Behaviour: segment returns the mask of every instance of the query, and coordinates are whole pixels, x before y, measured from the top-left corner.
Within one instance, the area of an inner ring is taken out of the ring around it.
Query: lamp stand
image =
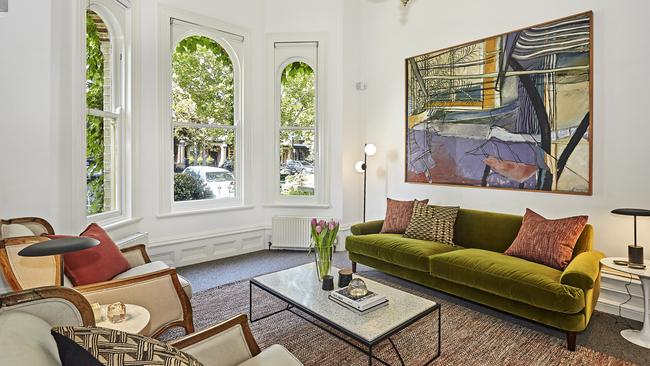
[[[631,264],[635,264],[644,265],[644,255],[642,246],[638,246],[637,239],[637,216],[634,216],[634,245],[628,245],[628,262]]]
[[[367,197],[366,199],[367,190],[366,186],[367,182],[367,155],[368,154],[364,153],[364,160],[363,169],[364,173],[363,192],[363,221],[365,224],[366,220],[366,203]]]

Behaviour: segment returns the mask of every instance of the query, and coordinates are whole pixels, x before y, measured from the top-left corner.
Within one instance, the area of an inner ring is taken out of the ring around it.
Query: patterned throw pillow
[[[203,366],[194,357],[160,341],[142,336],[104,328],[88,327],[55,327],[51,330],[72,340],[85,349],[102,364],[107,366],[136,365],[194,366]]]
[[[580,216],[551,220],[545,218],[531,210],[527,209],[523,219],[522,225],[515,240],[504,254],[517,257],[541,264],[560,270],[564,270],[571,260],[574,248],[588,220],[588,216]]]
[[[412,215],[411,220],[405,232],[404,237],[437,242],[450,245],[454,245],[453,241],[454,233],[454,227],[459,208],[460,207],[431,206],[421,202],[415,202]]]
[[[385,218],[382,226],[381,233],[399,233],[401,234],[405,232],[410,222],[415,202],[420,202],[427,204],[429,200],[428,199],[421,201],[416,200],[410,201],[400,201],[387,198],[387,206]]]

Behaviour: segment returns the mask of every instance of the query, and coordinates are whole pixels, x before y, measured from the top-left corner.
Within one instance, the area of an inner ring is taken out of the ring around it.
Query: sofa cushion
[[[2,340],[2,352],[0,352],[0,365],[6,366],[49,365],[60,365],[56,342],[52,337],[50,333],[51,325],[44,320],[33,315],[18,311],[12,311],[0,314],[0,340]]]
[[[399,266],[423,272],[429,272],[429,256],[436,254],[458,250],[460,248],[436,242],[406,238],[399,234],[368,234],[370,235],[352,236],[348,237],[346,241],[346,249],[351,252],[392,263]]]
[[[103,365],[163,365],[186,366],[200,366],[204,365],[191,355],[161,341],[143,336],[106,328],[92,327],[55,327],[51,330],[70,339],[86,350]]]
[[[478,249],[464,249],[436,255],[430,258],[430,273],[435,276],[449,281],[478,289],[537,307],[567,314],[574,314],[583,310],[585,306],[584,294],[582,290],[574,287],[561,284],[560,279],[562,272],[553,268],[507,255],[490,251]]]
[[[89,237],[99,240],[100,243],[95,247],[74,252],[64,254],[65,276],[66,274],[75,286],[90,284],[107,281],[130,268],[128,262],[112,239],[99,225],[92,223],[79,235],[82,237]],[[71,236],[59,235],[47,235],[50,239],[70,237]]]
[[[390,198],[387,198],[387,207],[384,221],[381,229],[381,233],[404,233],[410,222],[414,205],[417,200],[405,201],[394,200]],[[428,199],[424,199],[422,203],[428,203]]]
[[[62,366],[101,366],[103,365],[86,350],[70,339],[52,330],[50,335],[55,339],[57,346],[61,363]]]
[[[454,226],[459,207],[449,207],[428,205],[423,202],[415,202],[412,215],[411,220],[404,234],[404,237],[424,240],[434,241],[450,245],[454,245],[453,239],[454,235]]]
[[[145,274],[155,272],[161,270],[167,269],[171,267],[161,261],[155,261],[143,264],[132,268],[126,271],[119,274],[113,278],[114,280],[127,278]],[[179,282],[186,294],[191,300],[192,294],[192,288],[190,283],[182,276],[178,275]]]
[[[302,366],[302,363],[297,358],[281,345],[275,344],[265,349],[260,353],[254,357],[247,360],[238,366]]]
[[[574,247],[584,228],[588,220],[588,216],[578,216],[559,219],[547,219],[531,210],[527,209],[519,232],[516,238],[512,244],[505,252],[505,254],[525,259],[549,266],[560,270],[564,270],[571,260]]]

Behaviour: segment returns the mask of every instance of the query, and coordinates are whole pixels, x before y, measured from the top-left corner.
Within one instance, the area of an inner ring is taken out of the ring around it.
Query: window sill
[[[155,217],[160,218],[166,218],[183,216],[203,214],[211,213],[224,212],[236,211],[243,210],[248,210],[256,207],[252,205],[240,205],[238,206],[222,207],[218,207],[198,209],[190,210],[174,211],[166,213],[160,213]]]
[[[143,218],[141,217],[137,217],[133,218],[123,219],[118,221],[110,222],[106,224],[99,223],[104,229],[109,231],[124,227],[133,224],[140,222]]]
[[[329,204],[313,203],[292,203],[286,202],[288,203],[275,203],[267,204],[263,205],[263,207],[268,208],[309,208],[326,209],[331,207],[331,205]]]

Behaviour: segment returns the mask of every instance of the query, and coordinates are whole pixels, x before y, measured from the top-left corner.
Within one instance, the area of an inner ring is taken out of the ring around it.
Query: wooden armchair
[[[72,287],[81,293],[90,303],[97,302],[103,304],[108,304],[119,301],[144,306],[150,313],[150,324],[145,335],[156,337],[171,327],[182,326],[188,334],[194,331],[191,302],[191,288],[190,283],[178,275],[175,269],[159,261],[152,262],[149,257],[143,244],[133,246],[121,249],[131,268],[109,281],[73,287],[67,279],[64,284],[60,284],[61,259],[57,256],[28,258],[17,256],[18,251],[34,242],[49,240],[41,234],[54,234],[53,227],[43,219],[27,217],[0,221],[0,225],[20,224],[30,229],[34,236],[26,236],[10,238],[0,238],[0,265],[5,278],[10,287],[16,291],[43,286],[54,285]]]
[[[0,295],[0,338],[4,348],[0,355],[0,365],[14,366],[25,365],[61,365],[55,342],[49,331],[52,326],[94,326],[95,322],[90,305],[84,296],[72,289],[61,287],[45,287]],[[281,345],[272,345],[261,352],[249,328],[247,316],[242,314],[224,322],[170,343],[173,346],[193,356],[204,365],[235,366],[299,366],[303,364]]]

